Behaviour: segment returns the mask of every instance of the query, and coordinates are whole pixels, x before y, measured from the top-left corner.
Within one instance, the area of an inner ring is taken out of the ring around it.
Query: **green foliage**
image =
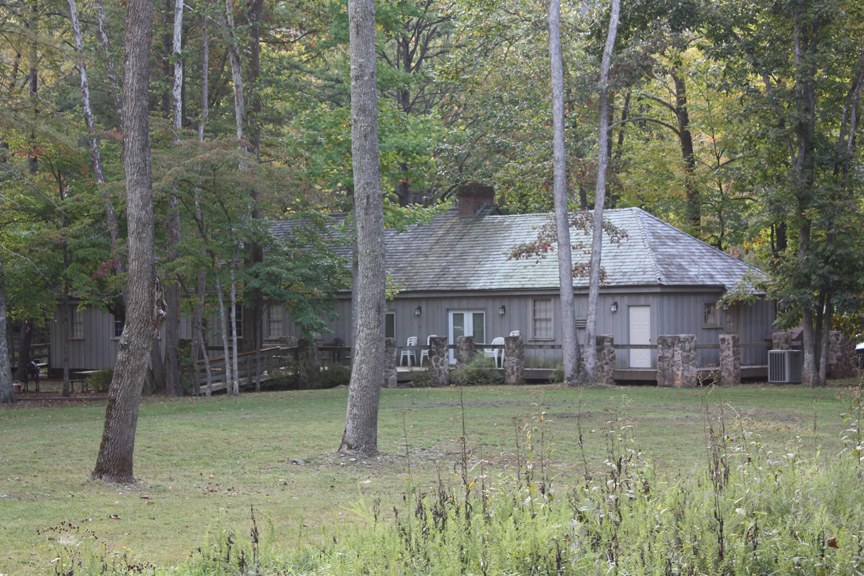
[[[113,368],[107,367],[99,370],[89,376],[86,380],[86,385],[96,392],[107,392],[110,387],[111,382],[113,378]]]
[[[409,386],[413,388],[423,388],[431,386],[431,379],[432,375],[431,370],[419,370],[417,371],[412,371]]]
[[[660,477],[647,456],[636,449],[632,423],[621,409],[613,410],[603,431],[607,446],[605,472],[567,489],[547,474],[551,450],[545,439],[552,427],[541,412],[517,429],[517,474],[490,480],[483,471],[455,465],[460,471],[455,487],[442,483],[426,493],[408,485],[402,503],[389,518],[376,503],[358,502],[351,509],[365,526],[343,532],[323,547],[301,547],[283,556],[260,554],[257,528],[250,542],[224,533],[179,569],[180,574],[243,573],[252,566],[267,573],[313,573],[321,575],[386,574],[460,575],[465,574],[725,574],[731,576],[777,573],[858,575],[860,566],[860,541],[864,534],[864,510],[858,503],[862,480],[859,456],[846,452],[828,458],[808,457],[791,447],[778,453],[765,449],[745,418],[730,420],[706,411],[709,451],[706,469],[686,476]],[[466,464],[473,456],[463,451]]]
[[[327,246],[323,218],[313,217],[293,227],[290,236],[283,238],[270,237],[267,250],[262,261],[251,266],[247,272],[247,289],[259,293],[266,303],[284,305],[294,324],[301,328],[304,337],[311,339],[312,333],[330,333],[325,319],[336,317],[336,292],[350,288],[350,272],[344,259],[338,256]]]
[[[317,374],[313,374],[310,378],[309,383],[309,389],[321,389],[334,388],[338,386],[346,386],[350,383],[351,372],[350,367],[340,363],[330,363],[323,366]]]
[[[495,366],[493,358],[487,357],[481,352],[477,352],[473,358],[468,362],[458,367],[450,373],[450,381],[457,385],[463,386],[484,385],[499,384],[503,382],[503,377]]]
[[[564,382],[565,376],[563,364],[557,364],[551,374],[549,380],[550,383],[555,384],[560,384]]]

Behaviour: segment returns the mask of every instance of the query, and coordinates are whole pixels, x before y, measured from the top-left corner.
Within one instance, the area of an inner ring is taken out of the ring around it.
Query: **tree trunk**
[[[698,236],[701,229],[701,207],[699,203],[698,187],[695,174],[696,162],[694,154],[692,134],[689,125],[689,115],[685,80],[682,75],[672,73],[672,77],[674,82],[676,99],[675,112],[677,118],[679,142],[685,171],[685,188],[687,203],[687,216],[690,229],[690,233]]]
[[[819,351],[818,387],[827,387],[827,382],[829,366],[830,337],[832,317],[832,304],[830,296],[826,295],[824,305],[821,309],[821,331]]]
[[[31,0],[31,17],[28,21],[27,26],[30,34],[29,49],[29,96],[34,125],[36,124],[39,113],[38,86],[38,23],[39,19],[38,8],[38,0]],[[38,156],[35,139],[36,135],[35,131],[31,131],[32,153],[28,155],[30,175],[38,173]]]
[[[564,371],[564,381],[567,386],[575,386],[579,372],[579,347],[575,313],[575,303],[573,285],[573,270],[569,218],[567,200],[567,178],[565,136],[564,88],[560,33],[560,0],[550,0],[548,18],[553,120],[553,160],[555,216],[558,247],[557,251],[561,308],[562,347]]]
[[[229,328],[227,322],[223,293],[219,273],[217,268],[218,264],[214,257],[213,261],[214,271],[214,277],[220,314],[220,324],[222,329],[223,355],[226,390],[227,393],[231,394],[231,385],[233,381],[231,366],[231,361],[229,341]],[[208,396],[210,391],[208,388]]]
[[[9,353],[8,349],[6,333],[6,309],[5,286],[3,267],[2,252],[0,252],[0,404],[11,404],[15,402],[14,388],[13,387]]]
[[[245,115],[244,84],[239,49],[236,37],[236,31],[234,21],[234,10],[232,0],[225,0],[224,13],[222,20],[223,28],[228,44],[228,49],[231,68],[234,93],[235,120],[236,128],[236,137],[240,140],[245,139],[244,120]]]
[[[96,128],[91,106],[89,84],[86,64],[84,56],[84,45],[75,0],[67,0],[70,12],[70,16],[78,61],[77,65],[79,72],[82,106],[82,111],[87,129],[90,149],[91,162],[93,167],[96,184],[105,184],[104,172],[102,164],[99,143],[95,133]],[[103,187],[102,198],[106,214],[106,222],[114,253],[119,251],[119,232],[117,216],[108,190]],[[121,273],[124,269],[122,256],[118,256],[118,269]]]
[[[339,452],[366,458],[377,454],[377,425],[379,401],[385,362],[384,322],[385,318],[385,292],[383,200],[381,193],[378,136],[375,36],[375,9],[373,0],[349,0],[349,14],[351,81],[352,150],[353,165],[355,218],[357,234],[358,276],[355,283],[358,301],[357,338],[353,359],[345,426]]]
[[[620,7],[620,0],[613,0],[606,42],[601,64],[599,110],[598,147],[598,161],[593,218],[593,232],[589,278],[588,312],[586,322],[586,335],[584,380],[593,383],[595,379],[594,373],[596,362],[596,322],[599,293],[602,242],[603,234],[603,215],[606,185],[606,176],[609,160],[608,131],[609,119],[608,110],[609,88],[609,76],[612,54],[616,38]]]
[[[134,482],[133,465],[134,444],[141,390],[147,366],[147,358],[164,314],[164,301],[155,270],[154,253],[153,209],[148,106],[148,97],[153,10],[153,0],[127,0],[126,37],[126,52],[124,72],[124,92],[125,100],[122,122],[124,138],[124,161],[129,238],[126,324],[119,342],[114,374],[109,391],[103,435],[92,478],[114,482]]]
[[[205,300],[206,286],[206,272],[202,270],[198,274],[198,280],[196,288],[196,299],[191,328],[192,340],[190,355],[194,366],[196,367],[202,352],[206,360],[207,356],[206,344],[203,343],[203,312]],[[196,396],[200,394],[200,385],[197,376],[197,367],[196,370],[196,377],[194,383],[194,393]],[[209,361],[208,363],[208,375],[209,373]]]
[[[239,396],[238,344],[237,323],[236,315],[237,307],[237,287],[235,275],[235,264],[237,256],[235,253],[229,268],[230,294],[230,332],[232,348],[232,352],[231,359],[233,376],[229,390],[230,395]]]
[[[69,343],[71,338],[70,327],[71,314],[72,310],[69,302],[70,288],[68,278],[63,280],[63,294],[62,301],[64,311],[61,325],[63,329],[62,360],[62,396],[67,397],[71,396],[69,349]],[[63,252],[63,260],[64,270],[68,270],[69,266],[69,262],[68,251],[64,245]]]
[[[31,360],[32,328],[32,321],[24,319],[21,323],[21,328],[17,360],[17,378],[20,382],[26,378],[26,367]]]
[[[96,0],[97,14],[97,29],[102,49],[106,62],[107,76],[112,88],[112,94],[118,119],[122,118],[122,99],[121,92],[115,69],[115,65],[110,48],[110,42],[106,32],[104,24],[105,18],[102,0]]]
[[[171,277],[166,283],[165,291],[168,314],[166,319],[165,340],[165,391],[170,396],[183,396],[184,393],[180,377],[180,366],[178,354],[179,346],[180,306],[180,285],[176,278]],[[175,0],[172,45],[172,56],[174,68],[172,91],[172,123],[174,130],[174,146],[181,145],[180,133],[182,129],[182,103],[183,67],[182,49],[183,0]],[[170,266],[180,256],[178,247],[181,241],[181,227],[178,196],[174,193],[169,193],[166,223],[167,245],[166,259]]]
[[[207,25],[207,19],[206,15],[202,17],[202,68],[201,91],[201,111],[198,126],[198,137],[200,142],[204,142],[204,131],[209,111],[209,39]]]
[[[203,331],[199,326],[199,330],[197,333],[197,337],[199,341],[199,346],[203,353],[203,358],[205,366],[206,380],[206,396],[209,397],[212,395],[212,386],[213,386],[211,365],[210,364],[206,346],[206,342],[203,335]],[[197,389],[197,371],[196,373],[196,391]]]
[[[212,391],[212,380],[205,342],[203,335],[203,314],[206,297],[206,271],[202,270],[198,274],[196,293],[196,301],[192,323],[192,335],[193,339],[192,354],[193,362],[197,362],[200,354],[203,353],[206,364],[207,372],[208,397]],[[198,125],[198,136],[199,142],[204,142],[204,131],[208,115],[209,57],[209,42],[206,23],[207,23],[206,14],[202,19],[202,76],[201,99],[201,115]],[[200,199],[200,190],[196,187],[194,198],[196,218],[203,237],[206,233],[206,227]],[[196,396],[201,393],[196,371],[196,378],[194,383]]]

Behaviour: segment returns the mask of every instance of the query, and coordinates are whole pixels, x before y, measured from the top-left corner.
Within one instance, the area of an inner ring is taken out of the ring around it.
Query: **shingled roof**
[[[536,239],[538,230],[550,217],[546,214],[512,215],[489,215],[475,218],[459,217],[457,209],[452,209],[425,225],[415,226],[400,234],[388,229],[385,237],[387,270],[403,291],[540,290],[558,287],[557,257],[553,251],[545,259],[509,260],[506,255],[515,245]],[[729,255],[685,233],[638,208],[605,210],[604,218],[628,234],[619,244],[614,244],[604,235],[602,265],[606,273],[606,287],[639,286],[709,286],[729,289],[735,286],[748,271],[758,271]],[[271,230],[278,236],[288,235],[296,223],[279,222]],[[572,230],[570,240],[590,245],[590,238],[580,231]],[[574,252],[574,263],[587,261],[590,255]],[[576,277],[573,287],[587,287],[587,278]],[[350,245],[338,247],[339,254],[350,257]]]

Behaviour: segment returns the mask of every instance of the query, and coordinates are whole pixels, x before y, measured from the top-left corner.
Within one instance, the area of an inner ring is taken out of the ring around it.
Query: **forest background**
[[[730,1],[642,0],[623,3],[611,77],[607,208],[637,206],[772,274],[764,287],[778,304],[780,328],[806,324],[816,339],[834,326],[854,337],[862,332],[864,249],[859,107],[864,81],[864,7],[851,0]],[[267,303],[281,302],[307,333],[321,331],[335,292],[350,285],[344,263],[328,252],[323,232],[326,213],[351,210],[353,196],[347,2],[324,0],[224,2],[157,2],[154,14],[150,85],[157,260],[170,309],[183,309],[201,334],[207,310],[217,310],[226,351],[241,329],[258,335]],[[34,332],[44,331],[58,305],[96,304],[124,321],[126,213],[120,127],[125,4],[113,1],[2,0],[0,14],[0,276],[13,362],[25,366]],[[425,218],[466,182],[494,184],[497,202],[504,213],[551,211],[553,203],[547,5],[541,0],[383,0],[376,2],[381,173],[387,225],[400,226]],[[592,208],[597,152],[597,83],[609,6],[605,3],[566,2],[561,15],[569,192],[573,208]],[[169,321],[164,372],[153,385],[183,395],[175,328]],[[310,224],[284,245],[268,236],[268,220],[305,217]],[[73,330],[68,315],[60,314],[65,334]],[[204,334],[191,341],[195,358]]]

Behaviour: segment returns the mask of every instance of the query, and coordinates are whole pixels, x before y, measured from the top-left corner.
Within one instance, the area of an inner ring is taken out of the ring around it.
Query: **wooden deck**
[[[657,370],[652,368],[651,369],[633,368],[627,368],[623,369],[616,369],[613,376],[615,380],[624,382],[629,381],[647,382],[652,381],[656,382],[657,378]],[[742,380],[767,380],[768,374],[768,369],[767,365],[741,366],[741,376]],[[697,369],[701,376],[708,377],[710,373],[719,369],[716,367],[702,367]]]

